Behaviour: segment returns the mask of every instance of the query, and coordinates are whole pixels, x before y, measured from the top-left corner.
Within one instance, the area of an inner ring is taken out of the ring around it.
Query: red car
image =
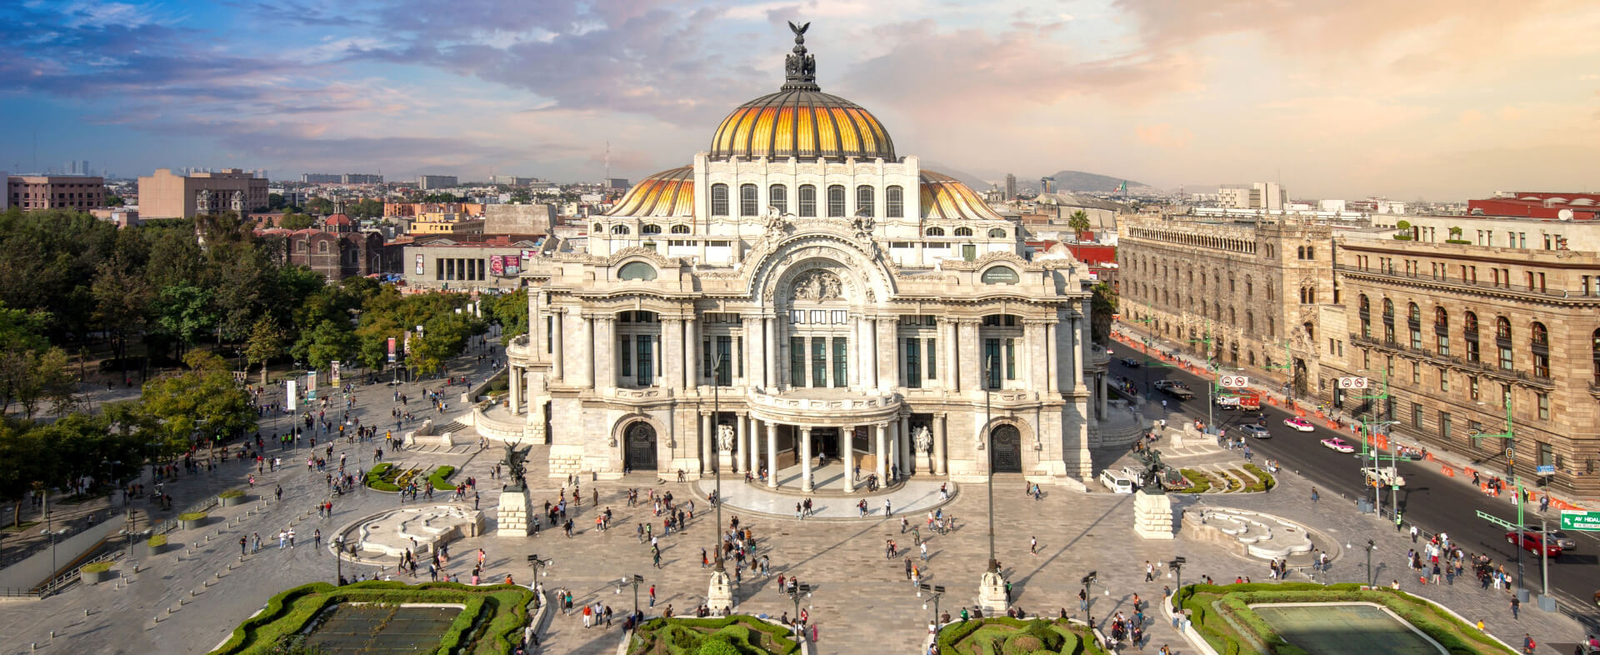
[[[1522,549],[1539,556],[1541,545],[1544,549],[1544,554],[1550,558],[1558,558],[1564,550],[1554,542],[1544,544],[1542,536],[1539,532],[1522,532]],[[1510,531],[1505,534],[1507,542],[1513,545],[1517,544],[1518,532]]]

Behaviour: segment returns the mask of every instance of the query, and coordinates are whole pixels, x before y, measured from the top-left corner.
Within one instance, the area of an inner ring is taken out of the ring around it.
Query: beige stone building
[[[1324,306],[1339,302],[1331,274],[1330,227],[1298,222],[1241,223],[1123,217],[1118,230],[1118,252],[1121,320],[1131,326],[1186,345],[1192,353],[1210,353],[1221,366],[1245,371],[1251,378],[1273,380],[1269,386],[1289,385],[1297,397],[1316,393],[1323,356],[1319,343]]]
[[[1329,384],[1321,398],[1350,413],[1363,411],[1398,423],[1391,429],[1443,448],[1472,455],[1486,470],[1501,474],[1506,468],[1505,440],[1473,437],[1474,432],[1506,433],[1506,402],[1512,407],[1516,470],[1526,479],[1536,478],[1536,466],[1551,466],[1550,486],[1560,491],[1589,497],[1600,493],[1600,307],[1600,256],[1596,252],[1395,240],[1385,232],[1344,234],[1335,240],[1335,267],[1343,306],[1343,326],[1327,325],[1327,338],[1344,342],[1342,362],[1333,364],[1324,377],[1353,376],[1388,382],[1389,401],[1364,408]],[[1455,221],[1471,234],[1503,222]],[[1510,232],[1534,232],[1546,222],[1526,220]],[[1569,232],[1586,229],[1569,225],[1555,227]]]
[[[105,201],[105,188],[103,178],[95,176],[63,175],[18,175],[6,176],[0,175],[0,179],[7,180],[6,196],[9,202],[0,205],[1,210],[7,205],[25,210],[52,209],[56,208],[84,211],[102,207]]]
[[[521,277],[529,288],[530,331],[507,348],[512,373],[509,406],[473,415],[479,433],[550,443],[551,476],[581,471],[614,478],[629,470],[695,476],[711,471],[714,440],[725,472],[771,472],[767,484],[812,489],[815,478],[843,474],[847,490],[858,484],[851,463],[884,479],[891,473],[979,480],[990,471],[1019,473],[1038,481],[1078,485],[1093,474],[1089,450],[1105,410],[1104,355],[1089,344],[1089,280],[1085,266],[1058,252],[1028,260],[1022,256],[1015,223],[993,212],[973,190],[900,154],[884,126],[868,110],[820,90],[811,74],[812,58],[798,47],[782,90],[733,109],[691,165],[653,175],[635,186],[605,215],[595,219],[584,252],[559,252],[530,264]]]
[[[139,209],[142,219],[187,218],[223,211],[234,211],[243,214],[268,207],[268,180],[242,169],[225,169],[220,171],[193,173],[187,176],[175,174],[170,169],[157,169],[153,175],[139,177]]]

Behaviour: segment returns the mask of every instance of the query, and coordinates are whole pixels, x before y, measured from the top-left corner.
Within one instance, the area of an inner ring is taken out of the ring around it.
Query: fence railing
[[[218,495],[213,495],[189,506],[177,515],[162,522],[152,528],[154,534],[167,534],[179,527],[179,521],[177,517],[183,514],[207,511],[219,505],[220,501]]]

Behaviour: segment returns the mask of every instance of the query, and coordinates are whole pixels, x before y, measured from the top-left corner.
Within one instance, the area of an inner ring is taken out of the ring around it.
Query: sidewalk
[[[1500,471],[1473,462],[1470,456],[1395,434],[1390,434],[1383,437],[1399,446],[1426,453],[1425,461],[1438,463],[1447,470],[1446,474],[1470,487],[1470,471],[1477,470],[1485,477],[1500,475]],[[1134,326],[1119,323],[1112,336],[1123,344],[1143,352],[1143,344],[1138,339],[1147,338],[1151,339],[1151,355],[1167,362],[1176,361],[1178,365],[1195,374],[1205,376],[1206,360],[1182,352],[1181,347],[1161,337],[1152,335]],[[1326,414],[1315,419],[1332,428],[1335,421],[1339,430],[1348,430],[1356,440],[1360,440],[1359,422],[1353,417],[1341,411],[1330,408]],[[1552,493],[1551,509],[1559,511],[1565,505],[1574,509],[1600,509],[1600,503],[1592,499],[1563,499]],[[1259,392],[1273,403],[1287,409],[1291,407],[1288,397],[1280,391],[1252,385],[1251,389]],[[1294,408],[1303,416],[1308,418],[1317,413],[1314,406],[1307,408],[1303,401],[1295,401]],[[1531,491],[1529,504],[1536,505],[1539,492]],[[1176,358],[1168,355],[1176,352]]]

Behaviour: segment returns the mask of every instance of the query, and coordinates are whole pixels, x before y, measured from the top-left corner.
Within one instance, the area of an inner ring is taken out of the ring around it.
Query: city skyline
[[[905,2],[888,16],[864,2],[670,3],[648,0],[532,7],[496,2],[111,3],[27,1],[0,9],[0,30],[12,52],[0,66],[1,170],[31,170],[83,158],[126,178],[166,167],[268,169],[284,180],[309,172],[380,169],[392,181],[427,173],[486,180],[491,174],[530,175],[564,182],[602,178],[609,143],[610,174],[634,179],[685,163],[682,153],[703,150],[728,107],[777,89],[790,39],[784,20],[812,21],[808,39],[823,90],[854,100],[883,119],[900,149],[986,180],[1069,169],[1139,180],[1164,189],[1275,179],[1295,197],[1388,197],[1456,200],[1504,190],[1586,189],[1600,131],[1600,76],[1588,68],[1600,46],[1583,37],[1600,25],[1600,9],[1577,2],[1457,3],[1211,3],[1170,7],[1152,1],[993,3]]]

